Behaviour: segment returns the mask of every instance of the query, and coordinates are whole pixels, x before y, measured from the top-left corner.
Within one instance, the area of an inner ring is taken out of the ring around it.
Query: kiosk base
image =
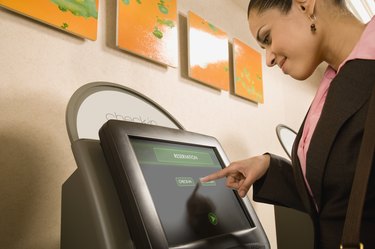
[[[134,249],[127,225],[120,206],[112,180],[101,149],[99,141],[95,140],[78,140],[72,144],[73,152],[79,167],[62,186],[62,198],[61,243],[60,249],[116,249],[125,248]]]

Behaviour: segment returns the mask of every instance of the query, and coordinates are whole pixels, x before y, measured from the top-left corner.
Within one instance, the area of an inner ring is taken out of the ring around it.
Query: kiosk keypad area
[[[198,180],[204,176],[219,170],[229,163],[218,141],[213,137],[181,130],[163,127],[116,120],[110,120],[103,125],[99,132],[100,142],[127,222],[133,242],[136,248],[170,248],[177,249],[182,248],[233,249],[238,248],[265,249],[269,248],[269,243],[255,212],[247,198],[241,199],[236,192],[226,187],[224,179],[203,183]]]

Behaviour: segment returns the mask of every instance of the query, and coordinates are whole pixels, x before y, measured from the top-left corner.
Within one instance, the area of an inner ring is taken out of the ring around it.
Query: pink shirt
[[[303,174],[305,178],[305,181],[310,192],[311,196],[313,196],[310,188],[306,178],[306,157],[310,142],[315,129],[321,114],[325,101],[330,84],[341,68],[347,61],[355,59],[366,59],[375,60],[375,15],[367,25],[365,29],[358,42],[350,54],[340,65],[337,72],[333,68],[328,66],[325,72],[322,80],[315,96],[313,100],[311,105],[310,110],[306,118],[304,127],[301,139],[298,146],[297,153],[302,169]]]

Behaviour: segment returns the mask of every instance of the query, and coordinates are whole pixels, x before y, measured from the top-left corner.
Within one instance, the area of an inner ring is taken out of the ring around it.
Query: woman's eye
[[[268,34],[264,37],[263,42],[263,44],[268,45],[270,44],[270,35]]]

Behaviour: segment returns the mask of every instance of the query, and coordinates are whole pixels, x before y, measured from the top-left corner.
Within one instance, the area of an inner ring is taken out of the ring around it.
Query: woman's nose
[[[268,49],[266,51],[266,63],[268,67],[273,67],[276,63],[276,58],[275,54]]]

